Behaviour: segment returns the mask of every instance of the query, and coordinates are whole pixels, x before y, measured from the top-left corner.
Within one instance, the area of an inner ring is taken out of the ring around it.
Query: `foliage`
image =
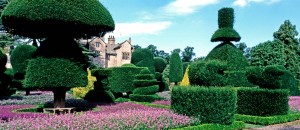
[[[152,73],[154,74],[155,72],[153,56],[152,52],[148,49],[136,49],[132,54],[131,63],[139,67],[147,67],[151,72]]]
[[[227,63],[228,67],[228,70],[233,71],[245,70],[245,68],[249,65],[248,61],[240,50],[235,47],[232,43],[225,42],[217,46],[212,50],[209,53],[205,59],[206,61],[209,60],[219,60]]]
[[[227,69],[227,64],[221,61],[217,60],[211,60],[209,61],[200,61],[194,62],[190,65],[188,75],[190,82],[191,85],[210,86],[225,86],[227,83],[227,78],[225,74],[225,72]]]
[[[129,97],[131,101],[144,102],[152,102],[157,100],[161,100],[162,98],[156,94],[146,95],[134,94],[130,94]]]
[[[15,94],[15,90],[11,90],[9,87],[10,83],[11,85],[12,78],[11,76],[5,73],[6,69],[5,64],[6,66],[7,58],[6,54],[3,54],[0,50],[0,96],[9,96],[13,94],[14,92]]]
[[[17,1],[11,1],[6,7],[1,16],[3,24],[8,31],[14,34],[20,35],[32,38],[38,38],[47,37],[51,35],[55,36],[60,34],[64,35],[68,34],[69,36],[76,37],[84,36],[84,34],[90,35],[94,36],[99,35],[99,30],[108,31],[113,31],[115,26],[114,22],[112,17],[108,11],[100,2],[96,0],[92,0],[88,1],[82,0],[75,2],[69,0],[57,1],[23,0],[19,0]]]
[[[258,66],[260,67],[270,65],[285,65],[286,63],[285,58],[286,60],[286,56],[284,53],[284,46],[281,41],[277,40],[273,40],[275,41],[269,41],[262,43],[259,44],[252,48],[250,54],[251,55],[250,64],[254,66]]]
[[[244,122],[240,121],[234,121],[232,124],[228,125],[212,124],[203,124],[195,126],[191,126],[185,127],[174,129],[172,130],[238,130],[242,129],[246,127]]]
[[[165,68],[163,72],[162,71],[162,76],[163,80],[165,80],[169,85],[169,75],[170,69],[170,65],[168,64]]]
[[[123,98],[122,97],[115,99],[116,104],[117,103],[128,102],[131,100],[128,98]]]
[[[85,95],[84,99],[91,102],[103,102],[110,103],[114,102],[115,98],[115,97],[111,91],[98,91],[94,89],[95,90],[91,90]]]
[[[288,113],[289,107],[288,103],[289,99],[289,97],[288,99],[289,94],[287,90],[272,90],[253,88],[239,88],[237,92],[238,97],[237,106],[238,106],[237,111],[238,114],[252,115],[259,116],[267,116],[280,115],[284,115]]]
[[[197,86],[185,87],[177,86],[173,88],[171,96],[171,108],[174,112],[185,115],[190,116],[194,116],[200,120],[201,120],[201,123],[212,123],[228,125],[234,121],[234,116],[236,109],[237,98],[237,94],[236,90],[229,88],[206,88]]]
[[[300,114],[298,113],[294,114],[281,115],[271,116],[266,116],[268,117],[261,116],[257,116],[247,115],[237,114],[235,115],[235,119],[238,121],[242,121],[246,123],[261,125],[268,125],[284,123],[294,121],[299,119],[300,118]]]
[[[26,77],[23,83],[25,88],[29,88],[42,89],[51,90],[55,88],[70,88],[78,86],[85,86],[87,83],[87,75],[86,70],[83,70],[81,66],[71,61],[66,59],[50,58],[37,58],[29,61],[27,68],[25,77]]]
[[[12,51],[10,59],[11,60],[11,64],[13,68],[14,73],[17,74],[25,75],[26,68],[28,63],[28,60],[32,59],[34,56],[35,51],[36,53],[37,48],[33,46],[29,45],[22,45],[18,46]]]
[[[137,67],[133,64],[129,63],[130,64],[123,64],[122,67]]]
[[[241,38],[239,34],[233,29],[234,19],[234,12],[233,8],[223,8],[218,11],[218,22],[219,28],[213,35],[211,39],[212,42],[222,41],[223,42],[235,41],[236,42],[240,41]]]
[[[133,90],[133,94],[142,95],[148,95],[155,94],[157,91],[158,93],[159,87],[158,85],[152,85],[154,86],[140,87]]]
[[[246,71],[225,71],[225,74],[227,78],[227,84],[228,86],[241,87],[253,87],[254,85],[248,81],[246,74]]]
[[[189,77],[188,76],[189,66],[188,66],[185,71],[185,73],[182,80],[179,85],[182,86],[190,86]]]
[[[0,74],[4,73],[6,69],[7,58],[6,54],[2,53],[2,51],[0,51]]]
[[[72,91],[72,93],[75,97],[84,98],[88,92],[94,89],[94,82],[96,81],[96,77],[95,77],[91,75],[91,71],[89,68],[87,71],[88,84],[84,87],[76,87],[71,89]]]
[[[134,88],[134,85],[133,80],[135,79],[135,75],[139,73],[145,67],[114,67],[116,68],[112,68],[112,73],[110,78],[109,79],[109,80],[111,87],[112,92],[132,92]]]
[[[175,82],[175,85],[176,83],[181,81],[183,77],[183,69],[182,62],[180,58],[179,53],[173,53],[171,56],[170,61],[170,65],[169,78],[170,82]]]
[[[190,62],[193,57],[194,55],[195,57],[195,55],[194,51],[193,53],[194,47],[187,46],[182,53],[182,61],[185,62]]]
[[[12,35],[10,34],[3,33],[5,34],[0,34],[0,48],[3,49],[8,46],[12,45],[14,43],[14,39]]]
[[[167,64],[167,61],[161,57],[154,57],[154,62],[155,72],[159,72],[162,73],[165,68]]]

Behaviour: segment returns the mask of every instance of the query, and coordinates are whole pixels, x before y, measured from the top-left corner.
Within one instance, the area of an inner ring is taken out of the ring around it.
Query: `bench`
[[[45,113],[48,111],[53,111],[54,115],[57,111],[58,114],[63,113],[67,113],[65,112],[69,113],[73,112],[75,108],[76,107],[71,107],[67,108],[44,108],[43,111]]]

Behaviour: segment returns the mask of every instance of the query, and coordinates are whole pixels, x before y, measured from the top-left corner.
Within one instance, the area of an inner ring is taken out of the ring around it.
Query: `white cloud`
[[[233,3],[234,6],[237,6],[244,7],[251,3],[260,3],[269,4],[273,4],[281,1],[279,0],[235,0]]]
[[[182,15],[194,13],[198,8],[213,4],[215,4],[219,2],[219,0],[175,0],[175,1],[168,4],[167,6],[163,7],[164,12],[168,13],[166,14],[177,15]]]
[[[117,23],[115,27],[115,30],[111,33],[116,37],[125,37],[137,35],[144,34],[149,34],[153,35],[158,33],[166,29],[171,26],[172,23],[168,21],[164,21],[160,22],[143,22],[125,23]]]

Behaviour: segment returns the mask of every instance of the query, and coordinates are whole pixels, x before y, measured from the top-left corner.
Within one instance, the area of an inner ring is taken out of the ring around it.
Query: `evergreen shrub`
[[[131,63],[139,67],[147,67],[150,71],[150,72],[154,74],[155,72],[154,62],[154,58],[152,52],[148,49],[136,49],[132,54]]]
[[[179,53],[173,53],[170,58],[170,64],[169,79],[170,82],[180,82],[182,80],[183,76],[183,67],[181,59],[179,55]]]
[[[238,106],[237,113],[240,114],[248,115],[263,116],[284,115],[288,113],[289,107],[288,100],[289,102],[289,94],[288,90],[277,89],[275,90],[262,89],[254,88],[239,88],[237,91],[238,98],[237,105]]]
[[[162,73],[165,68],[167,64],[167,62],[164,58],[160,57],[154,57],[154,62],[155,72],[159,72]]]
[[[154,86],[143,87],[137,88],[133,90],[133,94],[144,95],[148,95],[155,94],[157,91],[158,93],[159,87],[158,85],[152,85]]]
[[[253,87],[256,85],[251,84],[248,80],[246,75],[246,71],[225,71],[225,72],[227,79],[227,85],[237,87]]]
[[[94,89],[95,90],[91,90],[85,95],[84,99],[91,102],[101,102],[110,103],[114,102],[115,98],[114,94],[110,91],[98,91]]]
[[[197,117],[203,123],[212,123],[228,125],[234,121],[234,115],[236,111],[237,93],[235,89],[227,88],[218,88],[214,87],[208,88],[196,86],[186,87],[175,86],[172,90],[171,97],[171,109],[175,112],[180,114],[184,114],[184,115]]]
[[[148,95],[133,94],[130,94],[129,97],[131,101],[144,102],[153,102],[157,100],[162,100],[162,98],[156,94]]]
[[[191,64],[189,68],[189,72],[188,75],[190,82],[191,85],[210,86],[225,86],[227,82],[227,78],[226,77],[225,72],[227,69],[227,64],[221,61],[217,60],[212,60],[208,61],[198,61]]]

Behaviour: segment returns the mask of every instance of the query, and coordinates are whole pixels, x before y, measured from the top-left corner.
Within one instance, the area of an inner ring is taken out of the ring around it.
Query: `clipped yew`
[[[3,11],[1,16],[3,24],[7,32],[11,33],[11,34],[23,36],[35,39],[44,39],[37,51],[36,56],[41,58],[33,59],[29,62],[25,78],[24,87],[35,89],[41,89],[52,90],[54,93],[54,107],[65,107],[65,95],[66,91],[75,86],[85,86],[87,83],[87,73],[86,73],[88,62],[78,44],[75,40],[75,38],[89,37],[94,36],[103,35],[107,32],[114,30],[115,25],[112,17],[106,8],[97,0],[76,0],[76,2],[69,0],[52,1],[44,0],[12,0]],[[64,78],[66,81],[62,81]]]
[[[132,54],[131,63],[139,67],[147,67],[153,75],[155,73],[154,60],[153,54],[150,49],[146,49],[146,48],[144,49],[138,49],[134,50],[134,52]]]
[[[0,52],[0,96],[8,96],[12,95],[15,91],[16,90],[11,90],[9,87],[10,84],[12,79],[11,78],[8,74],[5,73],[6,68],[5,66],[7,62],[7,57],[4,53],[3,54],[1,50]]]
[[[179,53],[173,53],[171,56],[170,60],[170,64],[169,79],[170,82],[175,82],[175,85],[177,85],[179,81],[180,82],[182,80],[183,76],[183,67],[181,59],[179,55]]]

